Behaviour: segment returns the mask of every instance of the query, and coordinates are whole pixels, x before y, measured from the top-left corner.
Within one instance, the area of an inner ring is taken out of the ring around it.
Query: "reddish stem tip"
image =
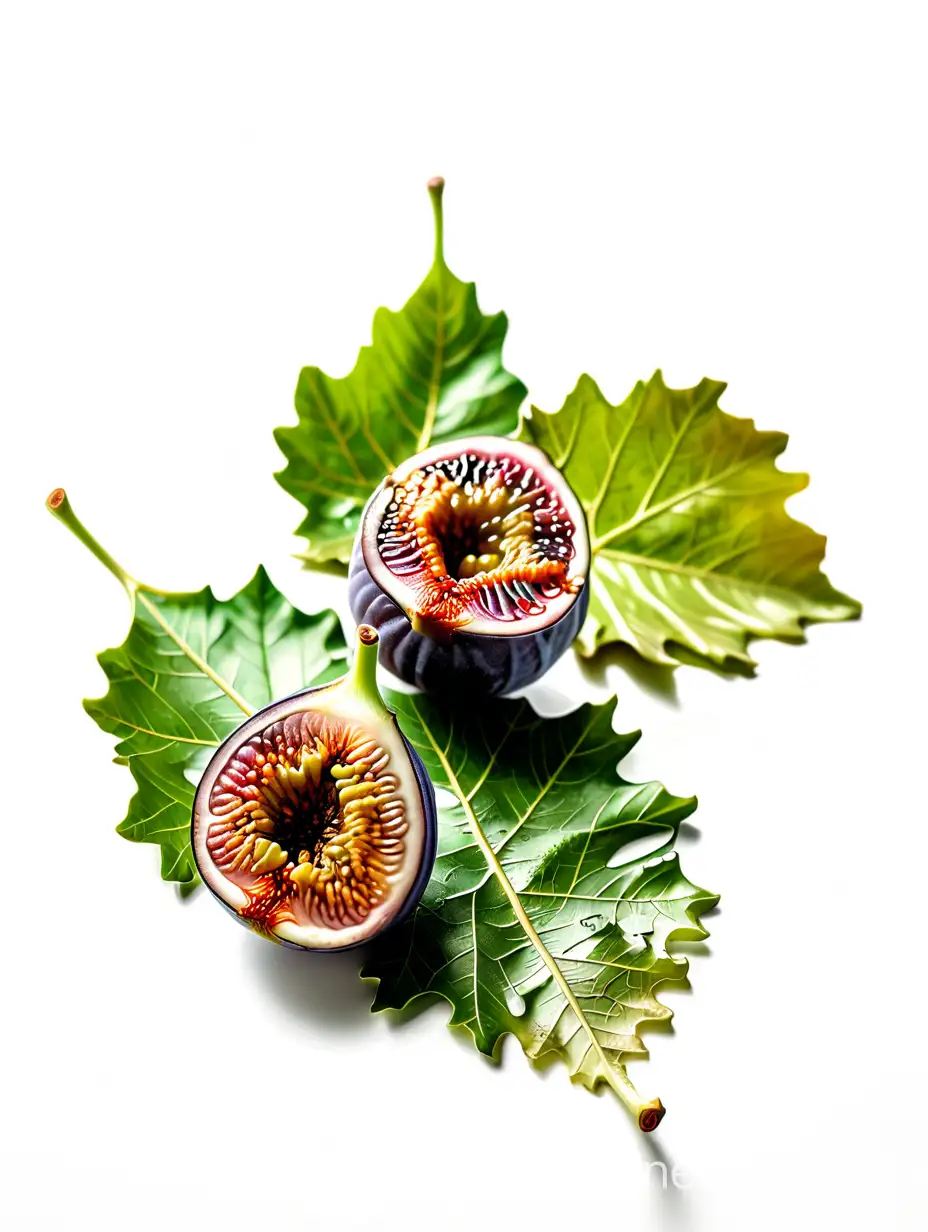
[[[66,498],[66,494],[63,488],[56,488],[50,494],[47,499],[46,504],[49,510],[53,511],[57,510]]]
[[[666,1111],[659,1098],[655,1098],[652,1102],[641,1107],[638,1120],[639,1128],[646,1133],[654,1131],[660,1123],[664,1116]]]
[[[427,184],[427,188],[431,194],[440,196],[444,188],[445,184],[444,178],[440,176],[437,176],[430,179]]]
[[[358,627],[358,636],[360,641],[366,645],[373,645],[377,643],[379,639],[378,632],[372,627],[368,625],[362,625]]]

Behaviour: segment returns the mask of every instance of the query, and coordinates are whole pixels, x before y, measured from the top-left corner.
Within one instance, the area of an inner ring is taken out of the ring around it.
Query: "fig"
[[[365,941],[408,916],[422,895],[435,859],[437,820],[434,789],[420,757],[401,733],[395,717],[382,700],[376,681],[378,633],[361,625],[352,669],[338,681],[302,690],[255,713],[224,740],[211,759],[196,791],[192,819],[192,847],[199,874],[212,893],[243,923],[272,940],[307,950],[345,949]]]
[[[410,458],[384,479],[365,507],[349,569],[349,599],[354,619],[380,631],[380,661],[398,677],[428,692],[453,687],[456,694],[496,695],[526,686],[541,676],[574,640],[585,618],[588,602],[589,540],[583,508],[563,476],[539,448],[504,437],[473,437],[435,446]]]

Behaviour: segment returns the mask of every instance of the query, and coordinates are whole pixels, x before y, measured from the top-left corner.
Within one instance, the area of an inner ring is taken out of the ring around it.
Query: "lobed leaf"
[[[784,433],[756,430],[752,421],[726,415],[717,404],[726,385],[705,379],[692,389],[669,390],[659,371],[646,383],[639,383],[623,403],[611,406],[590,376],[583,376],[560,410],[550,415],[535,409],[521,424],[518,436],[543,448],[566,477],[586,510],[593,552],[589,615],[578,640],[581,653],[590,655],[603,645],[625,641],[653,662],[678,663],[674,644],[720,664],[728,658],[753,663],[746,650],[748,637],[802,638],[805,622],[849,619],[860,615],[860,604],[833,588],[820,568],[826,539],[785,513],[785,499],[807,486],[808,475],[782,472],[774,464],[789,440]]]
[[[116,761],[129,766],[137,787],[118,832],[132,841],[158,843],[162,853],[162,878],[187,883],[197,878],[190,845],[190,820],[196,782],[214,748],[251,712],[310,683],[338,676],[347,651],[337,618],[331,610],[308,616],[291,605],[275,587],[262,567],[251,581],[231,599],[219,601],[208,587],[196,593],[161,595],[141,587],[133,591],[133,619],[124,643],[97,656],[110,684],[103,698],[84,701],[85,709],[101,728],[118,738]]]
[[[503,368],[501,352],[508,324],[504,313],[485,317],[478,308],[475,285],[460,281],[446,266],[442,251],[441,184],[430,185],[436,212],[436,252],[434,262],[423,283],[399,312],[379,308],[373,321],[372,344],[361,349],[354,369],[345,378],[332,378],[315,366],[302,369],[295,396],[298,424],[277,429],[274,436],[288,463],[276,476],[282,487],[305,505],[307,513],[297,532],[309,541],[303,558],[309,562],[348,561],[364,504],[382,479],[408,457],[432,444],[478,433],[504,436],[515,429],[526,387]]]
[[[574,1077],[592,1090],[603,1082],[624,1091],[623,1055],[646,1051],[638,1033],[642,1022],[671,1017],[654,993],[660,983],[685,980],[688,963],[667,949],[672,939],[706,937],[698,918],[718,897],[694,885],[683,875],[675,847],[681,821],[695,810],[696,800],[675,798],[657,783],[631,784],[617,775],[616,764],[638,740],[638,734],[618,735],[612,730],[613,704],[586,705],[564,718],[544,721],[524,701],[494,702],[475,714],[420,695],[393,694],[389,700],[442,796],[438,860],[431,881],[412,921],[377,940],[361,974],[379,980],[374,1009],[401,1009],[420,997],[443,997],[452,1007],[450,1024],[467,1027],[480,1051],[492,1055],[504,1033],[516,1035],[529,1058],[561,1057]],[[634,855],[629,846],[648,835],[653,841],[645,855]]]

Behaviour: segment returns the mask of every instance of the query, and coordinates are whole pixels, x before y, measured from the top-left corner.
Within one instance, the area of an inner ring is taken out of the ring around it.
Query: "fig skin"
[[[426,821],[425,843],[417,876],[403,906],[385,931],[398,925],[410,918],[420,901],[431,876],[437,855],[438,817],[436,797],[433,783],[421,758],[407,738],[400,732],[409,757],[410,765],[418,783]]]
[[[436,693],[453,687],[456,696],[498,696],[526,687],[539,679],[575,640],[586,616],[589,600],[588,588],[585,584],[570,609],[553,624],[532,634],[501,636],[455,631],[450,641],[442,644],[414,630],[407,615],[380,587],[365,565],[360,539],[355,543],[349,568],[349,604],[356,623],[374,626],[380,634],[380,662],[397,677],[425,692]]]
[[[448,638],[440,641],[414,629],[409,616],[386,591],[369,568],[365,556],[366,519],[385,486],[381,485],[368,501],[355,542],[349,567],[349,605],[356,624],[373,626],[380,635],[380,662],[397,677],[425,692],[437,693],[453,688],[455,696],[482,697],[502,695],[526,687],[540,678],[574,641],[587,615],[589,592],[587,577],[567,612],[535,631],[521,634],[470,633],[466,627],[455,629]],[[588,534],[583,510],[563,476],[539,449],[504,438],[478,438],[453,442],[445,447],[449,455],[475,448],[484,453],[490,445],[495,453],[526,457],[537,467],[542,458],[548,479],[559,493],[570,493],[575,531],[589,561]]]
[[[334,940],[332,944],[320,945],[305,944],[259,930],[262,935],[285,947],[306,952],[341,952],[363,945],[409,918],[417,906],[428,883],[436,859],[438,823],[435,791],[422,759],[400,729],[395,714],[382,704],[373,679],[377,650],[377,631],[361,626],[357,654],[366,657],[365,672],[368,689],[372,686],[379,709],[365,716],[365,730],[376,736],[378,724],[389,724],[400,740],[409,763],[400,766],[395,758],[392,768],[407,796],[421,805],[424,830],[418,869],[401,905],[383,925],[354,940],[339,941],[337,928],[327,930]],[[211,815],[208,807],[209,789],[215,782],[215,768],[224,766],[231,754],[257,732],[266,729],[282,717],[300,711],[314,711],[313,698],[325,694],[329,700],[338,688],[350,689],[351,682],[360,679],[356,665],[346,676],[322,685],[303,689],[275,701],[253,714],[219,745],[208,764],[195,797],[191,827],[191,843],[200,876],[213,896],[235,920],[252,930],[254,924],[225,899],[213,883],[215,870],[208,868],[198,840],[198,828],[206,826]],[[325,711],[336,716],[339,712],[329,704]]]

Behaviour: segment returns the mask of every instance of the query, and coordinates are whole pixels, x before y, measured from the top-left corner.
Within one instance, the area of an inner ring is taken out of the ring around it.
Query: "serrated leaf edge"
[[[446,776],[451,791],[458,796],[475,840],[491,871],[498,881],[520,925],[554,980],[575,1016],[578,1023],[589,1039],[590,1045],[601,1065],[603,1078],[640,1122],[644,1110],[652,1105],[643,1103],[638,1092],[627,1076],[624,1066],[610,1062],[564,974],[536,931],[523,906],[520,897],[507,876],[475,813],[468,795],[462,788],[444,750],[439,747],[429,726],[413,702],[425,734]]]

